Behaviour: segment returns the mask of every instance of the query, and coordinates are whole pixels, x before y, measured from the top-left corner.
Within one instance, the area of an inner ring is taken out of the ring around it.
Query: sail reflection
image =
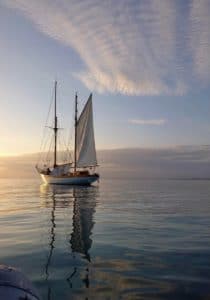
[[[45,266],[45,278],[48,288],[47,299],[51,299],[52,291],[52,286],[50,283],[51,264],[53,255],[56,250],[56,242],[57,236],[55,235],[65,234],[65,239],[68,243],[64,246],[71,250],[70,254],[72,256],[69,275],[62,279],[69,284],[70,288],[74,288],[74,283],[78,286],[78,279],[81,281],[85,288],[88,288],[90,284],[89,279],[89,268],[91,260],[90,251],[92,244],[92,240],[91,236],[94,225],[94,212],[95,214],[98,195],[98,187],[93,186],[85,187],[76,187],[58,186],[40,185],[40,195],[43,200],[42,203],[43,206],[50,209],[50,225],[48,246],[49,250]],[[67,224],[64,224],[66,220],[65,212],[67,208],[71,209],[72,215],[72,220],[69,216],[69,209],[68,212],[68,220]],[[83,266],[84,271],[78,265],[78,263],[81,259],[87,262]],[[57,230],[56,226],[68,227],[68,229],[64,228]],[[59,223],[56,224],[56,218],[58,219],[59,214]],[[80,276],[81,270],[83,274],[84,275]],[[62,257],[58,258],[62,260]]]
[[[95,214],[96,201],[95,192],[95,188],[91,189],[87,189],[83,190],[78,189],[74,189],[73,193],[74,197],[73,214],[73,229],[70,241],[72,252],[76,252],[84,255],[84,256],[88,261],[92,260],[90,258],[89,249],[91,248],[92,242],[91,235],[94,224],[93,217],[94,212]]]

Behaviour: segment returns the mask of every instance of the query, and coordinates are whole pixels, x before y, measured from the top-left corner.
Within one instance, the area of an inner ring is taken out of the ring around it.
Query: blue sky
[[[53,82],[56,77],[58,81],[59,114],[64,118],[62,126],[66,127],[73,121],[73,104],[75,91],[78,91],[82,106],[91,91],[93,92],[96,145],[100,149],[136,147],[166,147],[178,145],[198,145],[209,144],[210,134],[210,0],[172,1],[166,0],[122,1],[113,1],[85,0],[81,1],[51,0],[34,1],[30,0],[0,0],[0,37],[1,41],[0,54],[0,98],[1,104],[0,117],[2,122],[1,135],[0,154],[15,154],[39,151],[41,135],[52,93]]]

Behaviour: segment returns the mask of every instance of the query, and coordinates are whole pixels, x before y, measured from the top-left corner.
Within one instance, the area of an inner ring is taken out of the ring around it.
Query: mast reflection
[[[90,252],[92,241],[91,237],[94,224],[93,218],[96,208],[96,203],[98,196],[98,187],[93,186],[85,187],[50,186],[46,185],[41,185],[40,189],[42,198],[44,198],[43,205],[48,208],[51,208],[50,221],[51,227],[49,233],[49,252],[45,267],[45,278],[48,288],[47,299],[51,300],[52,288],[49,281],[50,273],[50,269],[53,253],[55,249],[56,233],[56,209],[59,208],[59,214],[62,208],[73,207],[72,226],[72,232],[67,239],[71,248],[71,251],[73,259],[73,264],[70,266],[73,270],[67,278],[63,278],[69,283],[70,288],[74,288],[73,284],[78,278],[78,272],[81,271],[81,267],[77,267],[79,259],[86,259],[85,275],[81,279],[85,287],[88,288],[90,284],[89,275],[89,266],[91,261]],[[66,232],[66,230],[62,230],[61,232]]]
[[[44,184],[40,186],[41,197],[44,197],[44,206],[48,208],[51,208],[51,212],[50,223],[51,225],[49,233],[49,244],[48,242],[49,248],[49,254],[48,254],[46,263],[44,268],[45,270],[45,280],[47,284],[47,299],[49,300],[53,299],[51,297],[51,293],[52,289],[49,281],[50,273],[50,267],[53,254],[53,251],[55,247],[55,240],[56,236],[55,232],[56,224],[56,219],[55,215],[56,207],[56,194],[53,189],[52,191],[48,186]]]

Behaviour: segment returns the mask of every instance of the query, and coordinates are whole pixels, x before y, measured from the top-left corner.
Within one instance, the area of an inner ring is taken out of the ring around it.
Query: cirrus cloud
[[[117,1],[111,0],[107,1],[93,0],[35,0],[3,0],[6,5],[20,11],[43,33],[74,49],[78,54],[84,64],[85,69],[75,71],[75,75],[87,88],[101,92],[120,93],[130,95],[158,95],[162,94],[181,95],[187,92],[193,80],[208,81],[210,76],[210,59],[208,54],[210,49],[209,20],[209,14],[210,0],[188,0],[184,4],[178,1],[164,0],[125,0]]]
[[[158,126],[163,125],[167,123],[167,120],[163,119],[132,119],[128,121],[130,122],[129,123],[133,124],[142,125],[153,125]]]

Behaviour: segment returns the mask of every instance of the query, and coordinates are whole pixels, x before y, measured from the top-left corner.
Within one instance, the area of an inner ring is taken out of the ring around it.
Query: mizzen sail
[[[76,155],[77,157],[77,167],[94,166],[98,165],[97,164],[97,163],[94,134],[93,121],[92,100],[92,95],[91,93],[86,104],[77,122],[77,128],[76,126],[77,134],[77,139],[76,143],[77,147]]]

